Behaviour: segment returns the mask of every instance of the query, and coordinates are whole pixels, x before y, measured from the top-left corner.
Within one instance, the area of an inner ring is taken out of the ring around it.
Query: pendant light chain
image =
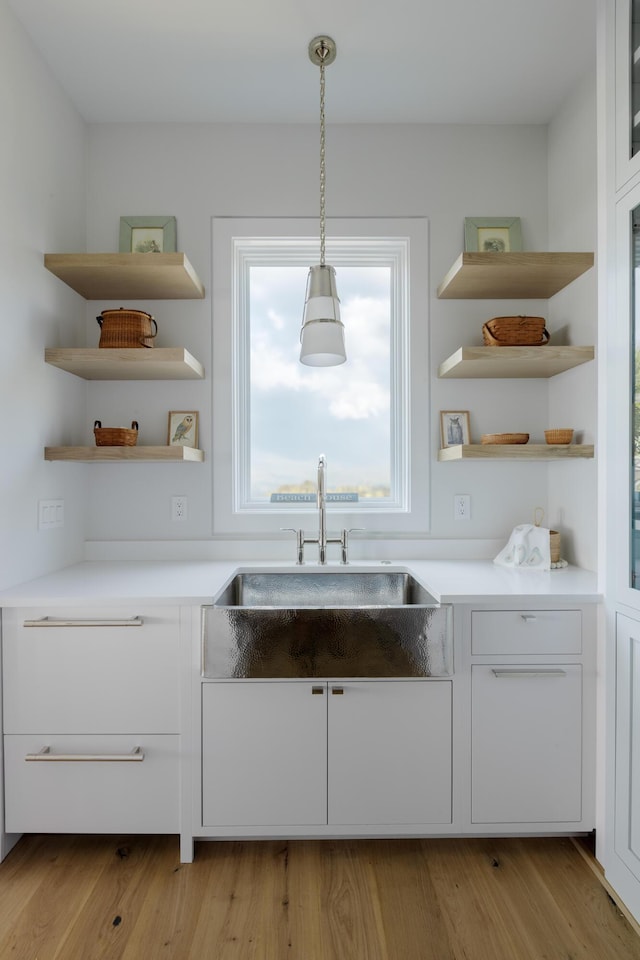
[[[328,52],[327,48],[323,45],[320,50],[320,158],[320,265],[325,266],[325,65],[324,60]]]

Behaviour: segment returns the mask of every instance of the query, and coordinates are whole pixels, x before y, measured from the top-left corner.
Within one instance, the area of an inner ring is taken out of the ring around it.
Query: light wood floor
[[[564,839],[239,842],[197,843],[195,863],[180,865],[177,838],[57,837],[24,837],[0,867],[0,958],[16,960],[157,960],[425,960],[640,960],[640,941],[573,844]]]

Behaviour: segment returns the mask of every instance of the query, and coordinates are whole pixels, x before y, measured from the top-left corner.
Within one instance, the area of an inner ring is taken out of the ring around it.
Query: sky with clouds
[[[310,481],[315,484],[318,457],[323,452],[327,458],[327,490],[351,488],[360,485],[390,486],[390,268],[382,266],[336,267],[336,278],[345,333],[347,362],[337,367],[309,367],[299,363],[299,338],[308,268],[300,266],[252,266],[250,282],[251,352],[250,368],[251,394],[251,499],[266,499],[282,486]]]

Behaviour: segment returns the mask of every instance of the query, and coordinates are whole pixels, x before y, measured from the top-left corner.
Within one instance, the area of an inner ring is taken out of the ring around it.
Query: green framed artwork
[[[522,251],[521,221],[519,217],[489,217],[485,218],[465,218],[465,252],[492,252],[497,253]]]
[[[176,218],[164,216],[129,216],[120,218],[119,245],[119,253],[165,253],[177,251],[177,237]]]

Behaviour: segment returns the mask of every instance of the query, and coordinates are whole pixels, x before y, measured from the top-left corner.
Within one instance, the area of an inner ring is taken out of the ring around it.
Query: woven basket
[[[550,336],[545,326],[545,321],[543,317],[520,316],[508,316],[504,317],[495,317],[485,323],[482,328],[483,338],[485,345],[492,346],[544,345],[549,342]]]
[[[547,444],[564,444],[562,445],[570,444],[572,441],[574,431],[571,429],[553,429],[549,430],[545,430],[545,440]]]
[[[502,434],[486,434],[481,436],[481,444],[526,444],[529,439],[529,433],[504,433]]]
[[[549,531],[550,539],[550,561],[553,563],[557,563],[560,559],[560,548],[561,536],[559,532],[552,530]]]
[[[126,309],[122,307],[116,310],[105,310],[96,318],[101,330],[99,348],[124,348],[153,347],[153,341],[157,334],[157,325],[155,319],[149,314],[143,311]]]
[[[94,424],[94,433],[96,446],[135,446],[137,443],[139,426],[137,421],[132,421],[131,428],[126,428],[102,427],[101,421],[97,420]]]

